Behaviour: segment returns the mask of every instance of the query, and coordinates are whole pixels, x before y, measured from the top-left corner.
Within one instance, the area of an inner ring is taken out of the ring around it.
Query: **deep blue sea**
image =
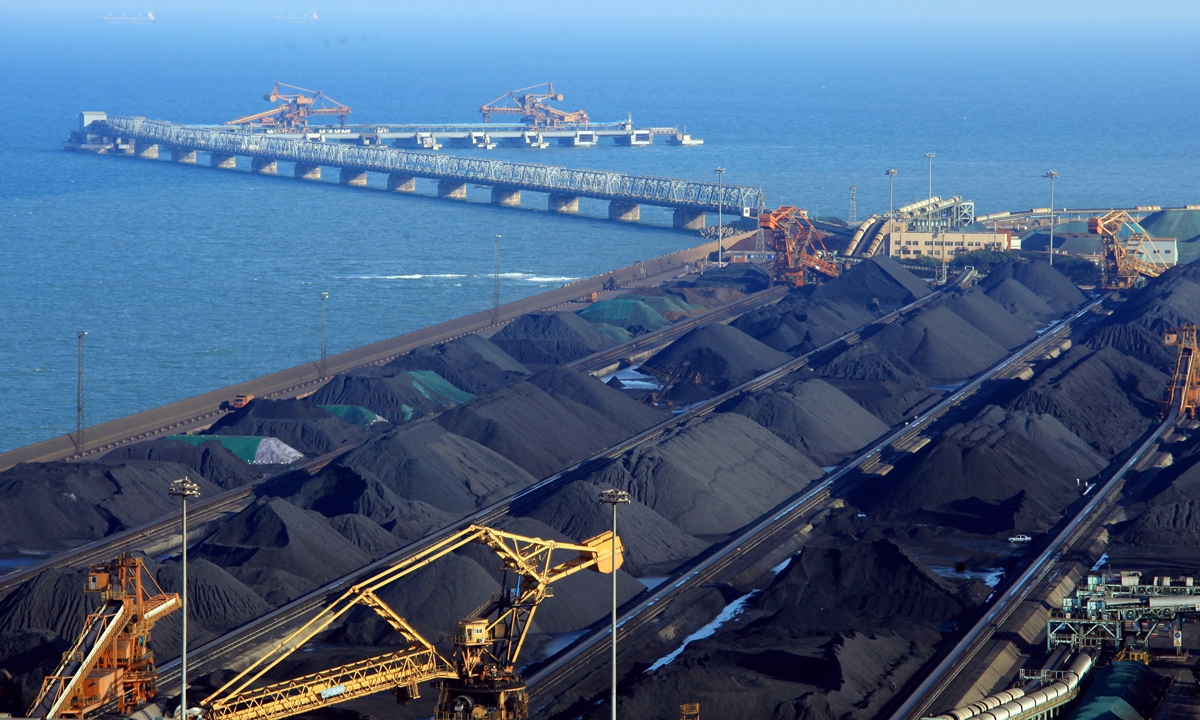
[[[694,244],[697,238],[671,229],[668,211],[644,207],[642,224],[607,222],[603,203],[583,202],[585,218],[548,215],[541,195],[528,194],[522,211],[490,207],[483,188],[461,203],[137,160],[71,154],[60,149],[81,109],[213,124],[269,107],[261,98],[277,80],[317,89],[353,108],[352,120],[370,122],[473,122],[479,105],[509,89],[550,80],[566,95],[565,109],[585,108],[596,122],[632,117],[638,125],[679,125],[706,142],[698,148],[493,149],[487,156],[706,180],[720,164],[728,182],[763,186],[770,205],[797,204],[824,215],[847,216],[849,185],[858,186],[858,217],[888,208],[886,168],[897,168],[896,205],[926,196],[926,152],[934,152],[933,193],[975,199],[979,213],[1048,205],[1047,169],[1058,171],[1057,206],[1200,203],[1200,74],[1195,22],[1174,24],[1018,23],[816,21],[614,16],[556,23],[535,6],[467,17],[408,12],[403,4],[381,13],[341,13],[331,4],[312,25],[272,22],[280,8],[253,2],[206,12],[176,0],[159,7],[81,2],[34,9],[0,6],[0,133],[0,451],[74,430],[76,329],[87,330],[87,423],[98,423],[303,362],[319,355],[320,292],[329,291],[329,352],[334,353],[488,307],[491,302],[492,238],[502,234],[502,302]],[[150,25],[100,24],[96,14],[150,11],[159,19]]]

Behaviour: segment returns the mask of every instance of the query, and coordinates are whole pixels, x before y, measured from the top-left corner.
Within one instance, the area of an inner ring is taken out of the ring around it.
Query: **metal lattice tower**
[[[849,218],[849,223],[852,225],[857,223],[856,202],[856,186],[849,186],[850,195]]]
[[[77,331],[77,426],[75,442],[77,454],[82,454],[84,447],[85,401],[84,345],[84,341],[87,331]]]
[[[327,373],[327,301],[329,296],[329,292],[322,292],[321,317],[321,374],[323,378]]]

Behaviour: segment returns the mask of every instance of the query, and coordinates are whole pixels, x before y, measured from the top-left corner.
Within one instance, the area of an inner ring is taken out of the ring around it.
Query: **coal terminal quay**
[[[365,207],[412,202],[420,183],[445,215],[473,201],[562,215],[615,228],[631,222],[690,246],[501,304],[499,238],[488,308],[344,352],[322,353],[311,361],[108,422],[86,424],[85,332],[80,330],[77,430],[0,454],[0,711],[13,718],[424,719],[776,718],[784,720],[1038,720],[1118,714],[1125,720],[1196,716],[1192,649],[1200,650],[1200,520],[1192,508],[1200,466],[1199,271],[1189,261],[1200,230],[1200,206],[1125,203],[1122,207],[1030,208],[980,214],[967,193],[935,195],[929,192],[859,214],[854,193],[846,220],[793,203],[771,204],[763,187],[684,178],[488,157],[490,150],[582,152],[601,140],[632,148],[661,140],[686,153],[702,142],[676,127],[594,122],[550,83],[514,90],[480,106],[480,123],[360,123],[349,107],[313,90],[276,82],[265,110],[213,125],[83,111],[63,147],[107,171],[202,173],[205,165],[225,184],[260,182],[281,195],[334,178]]]

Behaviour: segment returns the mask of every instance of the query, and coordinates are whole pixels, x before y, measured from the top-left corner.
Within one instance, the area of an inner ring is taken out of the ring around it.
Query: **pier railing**
[[[506,161],[373,146],[359,146],[213,130],[136,117],[111,117],[93,124],[116,136],[182,149],[391,174],[573,196],[711,212],[719,210],[740,214],[746,209],[764,209],[766,200],[760,187],[732,185],[602,171]]]

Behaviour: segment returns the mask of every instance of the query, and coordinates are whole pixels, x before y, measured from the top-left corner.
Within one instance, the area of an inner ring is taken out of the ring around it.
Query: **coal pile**
[[[693,329],[644,362],[643,367],[664,375],[680,370],[685,373],[687,383],[697,385],[714,393],[722,392],[786,363],[792,359],[789,355],[773,349],[731,326],[714,323]]]
[[[380,377],[406,371],[425,370],[434,372],[458,388],[475,395],[481,395],[522,379],[531,373],[527,368],[485,338],[472,334],[442,344],[422,347],[400,356],[386,365],[372,370]]]
[[[705,549],[708,544],[680,530],[656,511],[634,499],[620,510],[619,534],[626,549],[624,569],[635,576],[649,575],[648,568],[663,567],[693,557]],[[532,503],[515,509],[516,515],[538,520],[567,536],[581,539],[595,536],[611,528],[611,516],[607,508],[596,501],[604,487],[585,481],[576,481]]]
[[[1160,399],[1169,379],[1165,374],[1109,347],[1097,350],[1076,346],[1061,356],[1060,360],[1033,379],[1032,386],[1008,405],[1009,410],[1023,410],[1052,416],[1106,457],[1111,457],[1134,443],[1156,420]]]
[[[595,379],[584,377],[572,370],[556,369],[544,376],[498,390],[439,416],[435,421],[448,431],[472,440],[494,451],[539,478],[550,475],[661,421],[659,415]],[[544,391],[538,384],[546,385],[552,392]]]
[[[346,374],[335,376],[308,399],[313,405],[353,405],[362,407],[381,416],[390,422],[398,424],[433,415],[471,400],[475,396],[459,389],[431,370],[401,371],[385,376]]]
[[[770,287],[771,279],[767,272],[750,263],[732,263],[723,268],[711,268],[699,275],[692,275],[686,280],[677,280],[669,284],[670,291],[681,296],[689,304],[704,304],[694,302],[689,297],[688,290],[718,290],[733,291],[744,295],[759,292]],[[698,294],[691,297],[698,299],[702,296]]]
[[[950,310],[988,338],[1007,350],[1013,350],[1025,344],[1037,336],[1029,324],[1022,321],[986,294],[982,288],[976,286],[965,291],[948,293],[934,303]]]
[[[117,463],[101,461],[22,463],[0,473],[0,549],[34,551],[58,550],[76,546],[153,520],[165,514],[178,512],[178,504],[167,493],[168,484],[182,476],[191,476],[206,497],[221,493],[220,487],[199,476],[190,468],[176,463],[132,460]]]
[[[823,380],[813,378],[784,381],[723,404],[718,411],[742,414],[771,431],[821,467],[835,465],[888,431],[888,426],[857,404],[847,395]]]
[[[1015,530],[1030,533],[1043,531],[1059,519],[1062,510],[1080,496],[1081,488],[1075,476],[1019,433],[1005,431],[985,423],[973,422],[952,428],[916,454],[900,461],[890,473],[859,485],[848,493],[849,501],[867,512],[887,518],[906,518],[928,521],[974,533],[987,535]]]
[[[1023,285],[1045,301],[1055,313],[1061,315],[1077,308],[1085,302],[1086,298],[1073,283],[1046,262],[1036,261],[1024,261],[998,267],[990,272],[984,283],[985,287],[990,289],[1005,279],[1011,278]]]
[[[322,455],[358,441],[368,434],[362,427],[345,421],[330,412],[303,400],[281,400],[255,399],[242,408],[224,416],[206,430],[204,434],[246,436],[273,437],[310,456]]]
[[[750,419],[735,413],[723,413],[683,423],[664,433],[658,441],[632,449],[592,475],[590,482],[627,491],[633,499],[655,510],[683,532],[696,536],[728,534],[750,523],[821,476],[824,472],[805,456]]]
[[[342,576],[367,564],[371,559],[357,547],[331,527],[322,515],[301,509],[281,499],[259,501],[219,525],[205,540],[190,551],[196,557],[205,559],[225,569],[275,606],[291,600],[303,592]]]
[[[6,631],[32,630],[49,632],[66,641],[73,641],[81,631],[87,614],[95,609],[97,596],[84,593],[87,570],[66,568],[53,568],[45,571],[10,592],[0,603],[0,626]],[[0,667],[6,667],[5,662],[0,659]]]
[[[1163,371],[1173,371],[1177,349],[1162,345],[1163,335],[1166,331],[1178,329],[1185,323],[1200,324],[1200,266],[1189,265],[1171,269],[1132,294],[1126,302],[1121,303],[1089,343],[1093,347],[1109,346]]]
[[[859,343],[852,346],[828,363],[815,369],[830,384],[853,399],[865,409],[889,426],[894,426],[936,404],[941,398],[940,391],[931,390],[927,385],[929,381],[907,362],[889,351],[876,349],[869,343]]]
[[[272,607],[256,593],[220,567],[206,560],[189,556],[188,575],[189,641],[193,647],[216,637],[231,629],[238,627],[271,611]],[[160,661],[178,657],[181,651],[181,628],[178,623],[170,620],[157,624],[151,635],[151,646]],[[147,560],[147,566],[164,592],[177,593],[182,591],[182,574],[180,565],[175,559],[160,565]],[[179,618],[178,609],[171,618]],[[96,595],[88,595],[88,599],[95,599]]]
[[[814,300],[826,299],[868,309],[873,312],[888,312],[903,306],[932,292],[924,282],[889,257],[873,257],[854,266],[842,276],[819,287],[811,294]]]
[[[118,448],[102,456],[105,462],[118,462],[128,460],[174,463],[191,469],[190,477],[194,479],[197,475],[224,489],[231,489],[254,482],[262,478],[261,473],[221,446],[220,441],[207,442],[197,446],[182,442],[164,439],[156,439]]]
[[[986,295],[1018,319],[1035,328],[1043,327],[1059,315],[1047,302],[1032,291],[1011,277],[1000,277],[996,282],[983,285]]]
[[[923,376],[935,382],[951,382],[965,380],[983,371],[1007,355],[1006,349],[972,326],[967,321],[944,306],[925,307],[917,312],[890,324],[862,344],[889,352],[902,359]]]
[[[441,513],[458,516],[533,484],[536,478],[495,452],[471,440],[447,431],[435,423],[427,422],[399,428],[372,439],[349,453],[317,475],[321,483],[303,492],[309,498],[300,502],[332,516],[372,508],[366,515],[385,527],[394,520],[404,527],[414,524],[422,527],[421,517],[426,514],[433,523]],[[342,504],[340,498],[355,498],[353,505]],[[425,508],[435,508],[437,513],[420,512]]]
[[[808,547],[779,574],[757,602],[759,608],[781,614],[771,621],[776,624],[801,626],[813,623],[813,614],[850,613],[868,625],[895,618],[936,624],[959,616],[981,604],[992,589],[978,580],[960,586],[937,575],[889,539],[881,537],[868,537],[848,547]]]
[[[570,313],[547,312],[523,315],[506,325],[491,337],[490,341],[513,358],[526,365],[560,365],[585,357],[618,344],[614,340],[583,317]]]
[[[6,680],[0,676],[0,711],[16,718],[24,715],[40,690],[45,676],[55,671],[62,658],[62,654],[70,649],[68,642],[50,631],[25,629],[0,631],[0,669],[8,672],[12,676]]]
[[[743,315],[729,324],[772,348],[795,355],[803,354],[822,346],[848,332],[872,321],[874,316],[861,307],[831,300],[814,300],[806,287],[792,291],[779,303]]]
[[[403,547],[405,542],[369,518],[356,514],[344,514],[330,518],[330,526],[362,551],[374,561]]]
[[[1120,538],[1123,543],[1139,546],[1172,546],[1193,547],[1200,546],[1200,463],[1194,463],[1145,503],[1144,510],[1121,527]]]
[[[939,578],[891,541],[877,537],[863,539],[846,548],[810,547],[792,561],[765,591],[742,600],[768,616],[687,645],[674,661],[636,677],[621,699],[621,712],[632,717],[668,717],[681,700],[698,702],[716,717],[761,717],[815,720],[829,720],[872,715],[919,669],[941,637],[930,625],[977,607],[992,589],[981,583],[958,585]],[[599,720],[602,708],[595,708],[584,715]]]
[[[977,417],[978,421],[987,423],[1008,432],[1017,432],[1026,438],[1060,465],[1078,478],[1085,480],[1097,474],[1108,465],[1107,459],[1067,428],[1056,418],[1050,415],[1020,411],[1008,412],[996,406],[989,406]]]
[[[692,306],[708,308],[729,304],[745,296],[744,292],[731,288],[724,287],[690,286],[682,286],[676,283],[669,283],[663,287],[673,295]]]
[[[629,296],[623,296],[612,299],[594,302],[579,312],[577,316],[589,322],[609,325],[622,328],[634,335],[638,335],[653,332],[669,325],[671,322],[646,302]]]

